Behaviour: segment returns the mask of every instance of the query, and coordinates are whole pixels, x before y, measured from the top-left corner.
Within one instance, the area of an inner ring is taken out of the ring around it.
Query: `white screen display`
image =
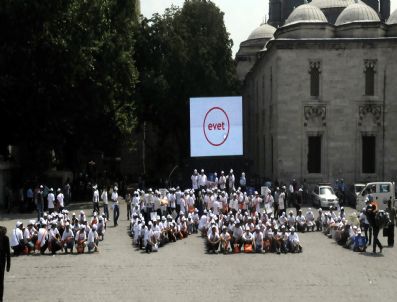
[[[190,137],[191,157],[222,156],[234,156],[243,155],[242,101],[242,96],[237,96],[233,97],[190,98]]]

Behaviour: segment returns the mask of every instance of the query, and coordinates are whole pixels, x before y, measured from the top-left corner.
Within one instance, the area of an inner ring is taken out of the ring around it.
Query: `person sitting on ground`
[[[299,209],[298,212],[298,216],[297,214],[296,221],[297,231],[300,232],[304,233],[306,231],[307,223],[306,225],[306,220],[302,213],[302,210]]]
[[[68,222],[66,222],[65,226],[65,230],[62,235],[61,241],[62,247],[67,255],[68,251],[68,249],[70,249],[70,253],[73,253],[74,241],[74,234],[71,228],[70,227],[70,223]]]
[[[263,234],[259,225],[258,224],[255,228],[255,232],[253,235],[254,238],[253,239],[254,251],[257,253],[262,253],[263,251]]]
[[[362,236],[361,229],[358,229],[357,232],[357,234],[354,239],[353,250],[353,251],[358,252],[365,252],[366,250],[367,244],[367,240],[365,236]]]
[[[314,215],[311,209],[312,208],[308,208],[308,212],[307,210],[305,217],[307,226],[307,230],[309,233],[310,229],[313,233],[315,226],[315,220]]]
[[[94,224],[91,229],[88,235],[87,242],[88,252],[92,252],[92,251],[96,252],[100,251],[98,249],[99,239],[97,231],[97,226]]]
[[[25,248],[25,244],[23,234],[23,223],[17,220],[15,229],[13,229],[10,241],[10,245],[14,252],[14,256],[18,256],[23,252]]]
[[[62,246],[60,240],[61,239],[60,234],[57,228],[56,229],[57,223],[56,221],[52,221],[51,226],[51,227],[48,233],[49,235],[49,249],[52,253],[54,255],[57,251],[61,250]]]
[[[242,238],[244,246],[244,252],[252,252],[252,248],[254,240],[254,236],[253,235],[250,231],[250,228],[247,226],[244,233],[243,232]]]
[[[227,230],[229,229],[225,226],[222,227],[222,232],[220,235],[220,250],[225,254],[229,252],[230,250],[230,246],[231,236]]]
[[[86,239],[85,226],[81,224],[80,229],[76,234],[75,236],[76,246],[77,253],[84,253],[85,248],[86,244]]]
[[[302,251],[302,248],[301,248],[298,234],[295,232],[295,228],[291,228],[290,231],[290,233],[288,237],[288,250],[292,253],[298,253]]]
[[[211,228],[211,231],[209,235],[208,236],[207,245],[208,249],[208,253],[212,253],[217,254],[218,252],[217,253],[219,246],[220,242],[220,238],[219,234],[215,225],[214,224]]]

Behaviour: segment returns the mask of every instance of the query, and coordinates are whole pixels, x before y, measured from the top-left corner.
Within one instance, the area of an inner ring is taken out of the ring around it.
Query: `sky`
[[[238,51],[239,45],[242,41],[246,40],[250,33],[262,23],[268,16],[268,0],[211,0],[224,12],[225,24],[227,29],[233,41],[233,56]],[[184,0],[141,0],[141,13],[146,17],[150,17],[153,13],[158,13],[162,14],[166,8],[170,7],[173,4],[180,7],[183,6]],[[391,0],[391,13],[397,8],[397,0]]]

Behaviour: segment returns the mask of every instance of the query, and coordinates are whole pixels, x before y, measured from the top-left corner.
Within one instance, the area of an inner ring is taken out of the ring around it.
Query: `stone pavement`
[[[361,254],[344,249],[320,233],[312,233],[300,234],[303,250],[303,254],[289,254],[285,255],[269,254],[205,255],[203,239],[196,235],[191,235],[188,239],[170,244],[149,255],[136,250],[132,245],[128,235],[125,204],[122,204],[119,227],[113,228],[110,222],[104,241],[100,243],[100,252],[95,254],[73,255],[54,255],[12,257],[11,270],[5,277],[5,292],[4,301],[111,301],[236,301],[319,301],[395,301],[397,293],[397,255],[396,248],[385,248],[383,255]],[[8,219],[1,219],[0,224],[7,226],[9,234],[18,218],[9,216]],[[381,238],[382,243],[386,242],[385,238]]]

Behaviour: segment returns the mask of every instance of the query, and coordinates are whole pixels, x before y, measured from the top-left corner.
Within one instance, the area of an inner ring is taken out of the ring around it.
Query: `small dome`
[[[355,0],[313,0],[310,4],[315,6],[321,9],[336,8],[343,8],[355,3]]]
[[[254,30],[249,36],[247,40],[261,39],[265,38],[266,39],[270,39],[273,37],[274,33],[276,30],[276,28],[266,23],[262,23],[259,27]]]
[[[294,23],[303,22],[310,22],[317,23],[317,22],[324,23],[322,22],[328,23],[327,19],[322,11],[317,7],[313,5],[309,4],[303,4],[294,9],[286,21],[285,24],[286,25]]]
[[[397,24],[397,8],[390,16],[387,21],[386,23],[389,25],[396,24]]]
[[[347,23],[360,22],[380,22],[380,19],[376,11],[367,5],[363,3],[355,3],[348,6],[348,7],[344,9],[337,19],[335,25],[337,26],[342,25]]]

